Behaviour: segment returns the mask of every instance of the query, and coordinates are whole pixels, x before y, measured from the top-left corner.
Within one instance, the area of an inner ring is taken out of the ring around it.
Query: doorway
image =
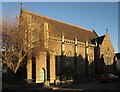
[[[43,83],[45,82],[45,69],[42,68],[40,71],[40,82]]]

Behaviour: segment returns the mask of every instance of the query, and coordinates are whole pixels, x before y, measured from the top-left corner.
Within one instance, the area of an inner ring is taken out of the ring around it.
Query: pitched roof
[[[48,23],[50,27],[48,28],[52,31],[56,31],[57,30],[60,38],[62,33],[63,33],[66,39],[74,40],[75,36],[77,36],[78,41],[82,42],[86,42],[85,41],[87,37],[88,42],[91,43],[91,40],[96,38],[99,36],[94,32],[96,31],[92,31],[87,29],[81,28],[81,27],[70,24],[60,21],[50,18],[40,15],[35,14],[27,11],[26,10],[22,10],[22,13],[24,13],[32,15],[32,17],[38,17],[39,20],[40,18],[40,20]],[[52,35],[51,33],[50,35]],[[58,35],[57,36],[58,38]]]
[[[97,42],[97,43],[101,45],[104,39],[105,35],[104,35],[102,36],[101,36],[92,40],[92,42],[94,45],[96,40]]]

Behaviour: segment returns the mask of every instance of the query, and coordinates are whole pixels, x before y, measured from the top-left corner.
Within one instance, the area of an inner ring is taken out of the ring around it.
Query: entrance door
[[[42,69],[40,71],[40,82],[43,83],[45,82],[45,71],[46,70]]]

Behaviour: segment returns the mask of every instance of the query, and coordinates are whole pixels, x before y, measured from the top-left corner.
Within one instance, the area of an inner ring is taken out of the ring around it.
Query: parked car
[[[109,82],[110,83],[114,81],[118,81],[118,76],[115,75],[111,73],[104,73],[106,74],[102,74],[100,77],[100,82]]]

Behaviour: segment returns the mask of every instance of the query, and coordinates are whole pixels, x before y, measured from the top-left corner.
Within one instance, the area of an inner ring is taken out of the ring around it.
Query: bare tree
[[[16,73],[19,67],[22,66],[23,62],[22,62],[26,55],[28,59],[28,62],[27,60],[26,63],[29,62],[29,59],[33,53],[33,55],[39,55],[37,54],[41,51],[39,50],[44,50],[43,41],[44,37],[43,36],[43,28],[44,22],[38,19],[38,17],[33,17],[35,18],[31,19],[31,15],[29,16],[27,16],[27,14],[22,13],[22,10],[21,13],[19,17],[12,18],[12,20],[5,16],[3,17],[2,30],[2,58],[3,64],[4,64],[11,70],[15,73]]]
[[[40,19],[42,18],[37,16],[31,17],[34,15],[23,13],[21,10],[20,16],[13,19],[13,18],[9,20],[8,17],[3,18],[3,22],[2,29],[3,30],[2,35],[3,42],[2,47],[2,52],[3,64],[5,64],[11,70],[15,73],[16,73],[18,69],[23,63],[24,62],[22,62],[25,57],[26,56],[31,57],[31,54],[36,55],[38,55],[40,51],[44,50],[48,50],[47,51],[51,48],[45,48],[44,45],[44,23],[45,23],[43,19]],[[50,29],[47,31],[51,34],[57,35],[58,34],[57,30],[55,33],[50,33],[51,31]],[[48,45],[50,45],[53,41],[48,39]],[[55,29],[52,25],[49,24],[49,28]]]
[[[6,64],[8,68],[14,72],[15,73],[16,73],[18,69],[21,64],[21,63],[26,55],[27,53],[27,51],[25,49],[27,45],[25,44],[24,43],[24,35],[21,31],[20,33],[20,29],[17,24],[18,20],[17,18],[14,20],[13,21],[15,22],[7,21],[6,17],[5,20],[3,17],[3,22],[2,29],[3,33],[2,31],[2,41],[3,39],[2,44],[2,52],[3,64]]]
[[[32,51],[31,35],[29,31],[31,30],[27,28],[26,24],[27,24],[25,19],[20,16],[21,17],[17,17],[11,20],[7,18],[9,17],[3,17],[2,30],[2,56],[3,60],[2,58],[3,64],[4,64],[11,70],[15,73],[16,73],[18,69],[23,63],[24,62],[22,62],[26,55],[27,56],[29,52],[29,56],[30,55]]]

